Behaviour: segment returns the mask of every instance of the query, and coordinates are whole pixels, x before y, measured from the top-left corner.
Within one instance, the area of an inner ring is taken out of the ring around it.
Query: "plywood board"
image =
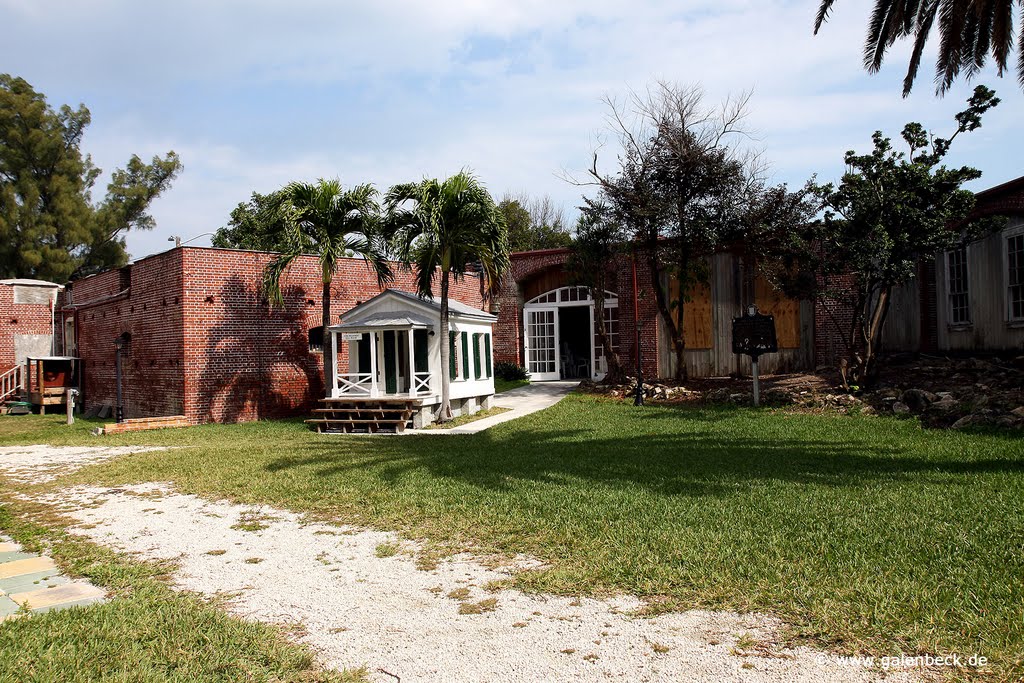
[[[700,283],[690,287],[688,294],[688,300],[683,303],[683,332],[685,344],[688,349],[713,349],[712,320],[712,307],[710,287],[706,284]],[[672,306],[672,302],[680,301],[679,281],[673,278],[669,282],[669,300],[675,325],[679,326],[679,308]]]
[[[755,281],[755,304],[761,313],[773,315],[775,319],[777,341],[780,349],[796,349],[800,347],[800,302],[795,299],[790,299],[773,287],[764,277],[759,275]]]

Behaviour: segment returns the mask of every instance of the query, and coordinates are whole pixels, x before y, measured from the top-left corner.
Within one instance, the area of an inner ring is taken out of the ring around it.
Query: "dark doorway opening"
[[[564,379],[578,379],[589,378],[591,374],[591,337],[590,306],[575,306],[567,307],[563,306],[558,309],[559,327],[559,342],[560,376]]]

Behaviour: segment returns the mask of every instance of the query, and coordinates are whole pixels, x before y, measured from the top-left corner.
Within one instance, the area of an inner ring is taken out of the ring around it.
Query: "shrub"
[[[501,380],[510,381],[524,380],[528,379],[528,371],[523,367],[511,362],[504,361],[496,363],[495,368],[495,376]]]

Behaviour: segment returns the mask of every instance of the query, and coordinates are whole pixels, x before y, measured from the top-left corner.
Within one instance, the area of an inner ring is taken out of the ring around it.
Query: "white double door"
[[[552,307],[531,307],[524,310],[524,347],[527,368],[533,381],[546,381],[562,379],[562,350],[559,332],[559,306]],[[594,368],[594,353],[593,342],[594,336],[593,305],[590,304],[587,329],[589,362],[585,368]],[[571,368],[566,371],[569,377],[577,376],[578,368]],[[572,308],[579,308],[578,304]]]

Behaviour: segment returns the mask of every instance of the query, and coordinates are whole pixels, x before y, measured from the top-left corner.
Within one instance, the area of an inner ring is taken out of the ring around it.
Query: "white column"
[[[408,364],[409,370],[408,374],[410,385],[410,395],[415,397],[417,395],[415,371],[415,362],[414,333],[414,329],[410,328],[408,331]]]
[[[376,332],[370,332],[371,351],[370,358],[371,385],[370,392],[371,397],[378,397],[377,367],[378,339]]]
[[[337,367],[337,332],[332,330],[329,332],[330,338],[330,346],[329,350],[330,355],[329,372],[329,376],[325,378],[328,384],[327,397],[338,397]],[[325,349],[325,353],[329,351]]]

